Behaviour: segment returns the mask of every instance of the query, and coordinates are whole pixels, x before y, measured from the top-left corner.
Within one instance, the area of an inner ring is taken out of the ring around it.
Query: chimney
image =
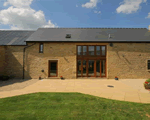
[[[150,30],[150,26],[149,24],[148,30]]]

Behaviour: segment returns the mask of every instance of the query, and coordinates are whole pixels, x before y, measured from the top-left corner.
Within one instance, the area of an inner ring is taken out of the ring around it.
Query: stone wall
[[[43,53],[39,53],[39,43],[37,43],[31,47],[26,49],[26,66],[25,70],[30,74],[27,75],[29,75],[33,78],[37,78],[40,76],[43,78],[48,78],[48,61],[51,60],[58,60],[58,77],[62,76],[68,79],[75,79],[76,77],[76,69],[77,65],[76,56],[76,45],[91,45],[91,43],[44,43],[44,51]],[[105,45],[108,43],[92,43],[92,45]],[[41,72],[42,69],[44,69],[44,72]],[[32,43],[27,44],[30,45],[34,43]],[[26,75],[26,78],[30,77]]]
[[[0,76],[5,74],[5,46],[0,46]]]
[[[40,77],[38,76],[42,76],[42,78],[48,78],[48,61],[51,60],[58,60],[58,77],[62,76],[66,78],[67,79],[75,79],[77,70],[76,72],[77,63],[76,58],[77,60],[76,53],[76,45],[107,45],[106,67],[107,77],[109,79],[114,79],[115,76],[119,77],[119,79],[145,79],[150,78],[150,71],[147,70],[147,60],[150,59],[150,44],[148,43],[113,43],[113,47],[110,47],[108,43],[44,43],[44,51],[43,53],[39,53],[39,43],[36,43],[36,44],[30,47],[26,48],[25,57],[25,79],[30,78],[34,78],[36,79]],[[26,46],[0,46],[0,74],[3,74],[5,67],[5,74],[15,76],[15,78],[22,78],[23,72],[23,48]],[[44,72],[41,72],[42,69],[44,69]],[[32,43],[27,44],[30,45],[34,43]]]
[[[23,74],[23,48],[26,46],[6,46],[5,49],[5,57],[6,67],[5,65],[6,74],[12,77],[17,78],[22,78]]]
[[[113,78],[116,76],[120,78],[121,79],[125,79],[129,78],[134,79],[145,79],[150,78],[150,71],[147,70],[147,60],[150,59],[150,43],[115,43],[114,42],[113,47],[108,46],[107,49],[107,54],[108,59],[107,60],[108,78],[112,79]]]

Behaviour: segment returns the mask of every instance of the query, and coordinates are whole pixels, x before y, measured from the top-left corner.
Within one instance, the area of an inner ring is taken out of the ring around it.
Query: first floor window
[[[88,47],[89,49],[88,48],[89,55],[94,55],[94,52],[95,48],[94,50],[95,46],[90,46]]]
[[[43,43],[40,43],[39,52],[39,53],[43,53]]]
[[[78,46],[78,55],[81,55],[82,51],[82,46]]]
[[[148,70],[150,70],[150,60],[148,60],[147,63],[148,67],[147,65]]]
[[[105,46],[103,46],[101,47],[102,51],[102,55],[105,56]]]

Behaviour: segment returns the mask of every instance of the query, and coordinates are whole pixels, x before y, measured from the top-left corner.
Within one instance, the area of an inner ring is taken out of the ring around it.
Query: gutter
[[[25,54],[25,49],[32,46],[36,44],[36,43],[33,44],[29,46],[26,46],[23,51],[23,80],[24,78],[24,68],[25,60],[24,62]]]

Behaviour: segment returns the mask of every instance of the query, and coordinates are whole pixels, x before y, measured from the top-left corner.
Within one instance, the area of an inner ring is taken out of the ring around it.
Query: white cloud
[[[149,12],[147,17],[145,18],[150,18],[150,12]]]
[[[18,8],[29,7],[30,7],[31,4],[33,0],[6,0],[8,1],[3,4],[4,6],[11,5]]]
[[[7,4],[13,5],[8,8],[0,11],[0,24],[9,25],[13,31],[14,30],[26,29],[31,30],[36,29],[40,27],[57,27],[57,25],[55,25],[50,21],[52,20],[48,20],[48,22],[46,22],[45,16],[43,12],[44,11],[38,10],[40,11],[35,11],[34,9],[30,8],[30,6],[32,2],[32,0],[8,0],[8,1],[3,4],[5,5],[9,5]]]
[[[96,6],[98,2],[98,0],[89,0],[91,1],[81,5],[83,6],[81,7],[91,8],[96,7]]]
[[[121,13],[122,12],[123,13],[130,14],[137,11],[137,10],[141,9],[141,8],[140,4],[145,2],[148,0],[124,0],[123,3],[124,4],[122,4],[116,9],[117,13]]]
[[[78,7],[78,5],[75,6]]]
[[[95,9],[94,13],[101,14],[101,11],[96,11]]]

